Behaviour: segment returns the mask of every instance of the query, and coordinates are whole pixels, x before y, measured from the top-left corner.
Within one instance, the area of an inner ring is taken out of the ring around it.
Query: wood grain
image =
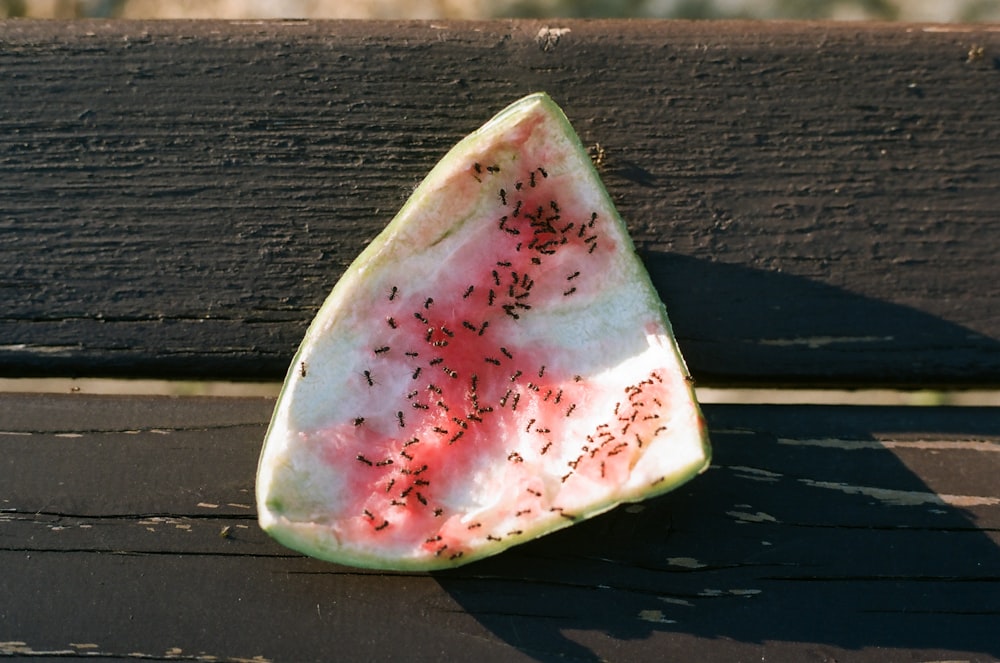
[[[699,660],[993,660],[1000,656],[995,627],[1000,614],[996,584],[1000,575],[1000,434],[988,408],[918,408],[715,406],[706,408],[716,452],[712,468],[673,494],[613,512],[466,567],[439,574],[390,574],[311,561],[278,545],[257,529],[252,497],[256,456],[273,403],[269,400],[0,394],[0,654],[80,657],[297,661],[355,660],[658,661],[697,655]]]
[[[606,149],[605,180],[671,313],[685,356],[702,384],[996,384],[1000,371],[1000,281],[997,270],[998,237],[1000,33],[985,28],[812,23],[560,22],[76,22],[1,21],[0,26],[0,324],[0,371],[4,374],[281,378],[309,320],[345,267],[392,216],[416,183],[454,142],[520,95],[544,88],[563,106],[586,143]]]

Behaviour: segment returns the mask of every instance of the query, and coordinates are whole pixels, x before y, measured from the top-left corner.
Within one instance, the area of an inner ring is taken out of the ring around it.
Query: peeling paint
[[[728,468],[737,472],[737,477],[752,480],[774,482],[783,476],[782,474],[756,468],[745,466],[731,466]]]
[[[654,623],[677,624],[676,620],[666,618],[663,612],[659,610],[652,609],[650,610],[643,610],[639,612],[639,619],[645,621]]]
[[[8,344],[0,345],[0,352],[9,352],[13,353],[18,352],[41,355],[53,355],[77,352],[81,349],[79,345],[40,345],[19,343],[21,344]]]
[[[703,568],[707,565],[691,557],[674,557],[666,559],[669,565],[692,569]]]
[[[811,349],[817,349],[832,345],[841,344],[874,343],[890,342],[894,340],[893,336],[817,336],[813,337],[782,338],[770,339],[761,339],[759,343],[766,346],[783,347],[805,346]]]
[[[1000,452],[1000,444],[994,442],[974,440],[906,440],[902,441],[892,440],[857,440],[830,438],[802,439],[778,438],[778,443],[793,446],[806,446],[855,450],[913,449],[926,450],[968,450],[982,452]]]
[[[22,641],[5,641],[0,643],[0,656],[17,656],[21,655],[30,656],[60,656],[75,655],[77,652],[71,649],[61,650],[35,650]]]
[[[897,506],[915,506],[927,504],[934,505],[946,505],[955,507],[992,506],[1000,504],[1000,498],[993,497],[943,494],[921,491],[906,491],[864,486],[858,486],[836,482],[825,482],[806,479],[798,480],[809,486],[835,490],[851,495],[863,495],[874,498],[888,505]]]
[[[733,589],[728,591],[729,593],[736,596],[754,596],[762,593],[762,590],[756,589]]]
[[[737,588],[725,590],[721,589],[713,589],[709,588],[702,591],[697,595],[707,597],[734,596],[745,597],[754,596],[763,592],[759,589],[749,589]]]
[[[677,605],[689,607],[693,607],[695,605],[690,601],[684,599],[668,597],[659,597],[662,602],[667,603],[673,605]]]
[[[726,514],[741,522],[750,523],[754,523],[771,522],[776,523],[781,522],[769,514],[758,511],[755,513],[742,512],[736,511],[727,511]]]
[[[548,52],[555,49],[563,35],[571,32],[570,28],[550,28],[547,26],[540,28],[536,36],[536,41],[544,52]]]
[[[176,524],[180,522],[178,518],[163,516],[150,516],[137,521],[137,524],[145,526],[153,526],[163,524]]]
[[[102,651],[96,643],[69,643],[69,649],[35,649],[23,641],[0,641],[0,656],[61,657],[70,657],[83,656],[99,658],[134,658],[141,659],[216,661],[224,659],[217,656],[203,653],[193,654],[184,654],[182,649],[178,647],[169,648],[161,655],[138,651],[132,651],[124,654],[116,652]],[[273,663],[272,660],[261,655],[250,657],[232,657],[226,656],[224,660],[235,663]]]

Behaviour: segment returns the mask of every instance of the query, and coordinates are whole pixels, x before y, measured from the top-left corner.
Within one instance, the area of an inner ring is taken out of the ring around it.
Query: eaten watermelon
[[[257,503],[261,527],[285,545],[320,559],[369,568],[427,570],[462,565],[606,511],[623,502],[639,501],[671,490],[708,467],[710,453],[705,424],[663,307],[626,231],[586,152],[561,109],[540,92],[518,100],[452,149],[421,183],[395,218],[353,263],[334,288],[305,335],[278,400],[258,466]]]

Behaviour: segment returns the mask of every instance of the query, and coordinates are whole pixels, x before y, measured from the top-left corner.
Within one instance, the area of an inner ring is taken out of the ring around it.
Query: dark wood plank
[[[562,104],[586,142],[606,148],[605,179],[669,308],[693,373],[703,382],[995,384],[1000,373],[1000,282],[996,270],[1000,116],[995,111],[1000,68],[1000,33],[984,27],[788,23],[572,22],[545,23],[530,21],[476,23],[364,22],[3,22],[0,28],[0,370],[5,374],[96,374],[275,378],[282,375],[307,323],[345,266],[393,215],[415,183],[454,142],[519,95],[543,88]]]
[[[697,660],[993,660],[1000,656],[996,627],[1000,617],[1000,485],[1000,433],[995,410],[984,408],[917,408],[714,406],[706,408],[716,452],[712,469],[672,495],[613,512],[487,560],[443,574],[392,574],[346,568],[304,558],[273,543],[257,528],[251,503],[256,457],[272,403],[267,399],[149,398],[3,394],[0,402],[0,654],[197,659],[342,660],[628,661]]]

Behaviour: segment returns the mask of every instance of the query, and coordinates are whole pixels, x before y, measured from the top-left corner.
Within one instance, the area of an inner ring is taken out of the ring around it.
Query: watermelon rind
[[[351,566],[395,570],[432,570],[466,564],[607,511],[622,503],[645,500],[678,487],[709,467],[711,453],[706,425],[664,307],[591,160],[562,110],[543,92],[517,100],[452,148],[413,192],[398,214],[345,271],[311,323],[292,361],[265,438],[258,465],[256,493],[259,525],[278,542],[312,557]],[[564,241],[530,255],[536,290],[514,299],[514,286],[529,280],[517,262],[528,252],[526,241],[511,249],[514,199],[530,201],[536,186],[551,195],[552,238],[572,223]],[[437,404],[461,412],[466,419],[434,410],[433,401],[411,396],[432,376],[449,391]],[[421,471],[407,452],[434,444],[433,466],[414,492],[412,478]],[[414,316],[427,321],[427,346],[401,345]],[[498,265],[514,264],[508,309],[501,310]],[[502,384],[516,362],[511,356],[535,358],[529,368],[508,379],[520,402]],[[498,338],[496,349],[474,359],[465,356],[484,338]],[[443,366],[426,363],[433,331],[441,356],[453,351]],[[472,278],[496,279],[496,289]]]

